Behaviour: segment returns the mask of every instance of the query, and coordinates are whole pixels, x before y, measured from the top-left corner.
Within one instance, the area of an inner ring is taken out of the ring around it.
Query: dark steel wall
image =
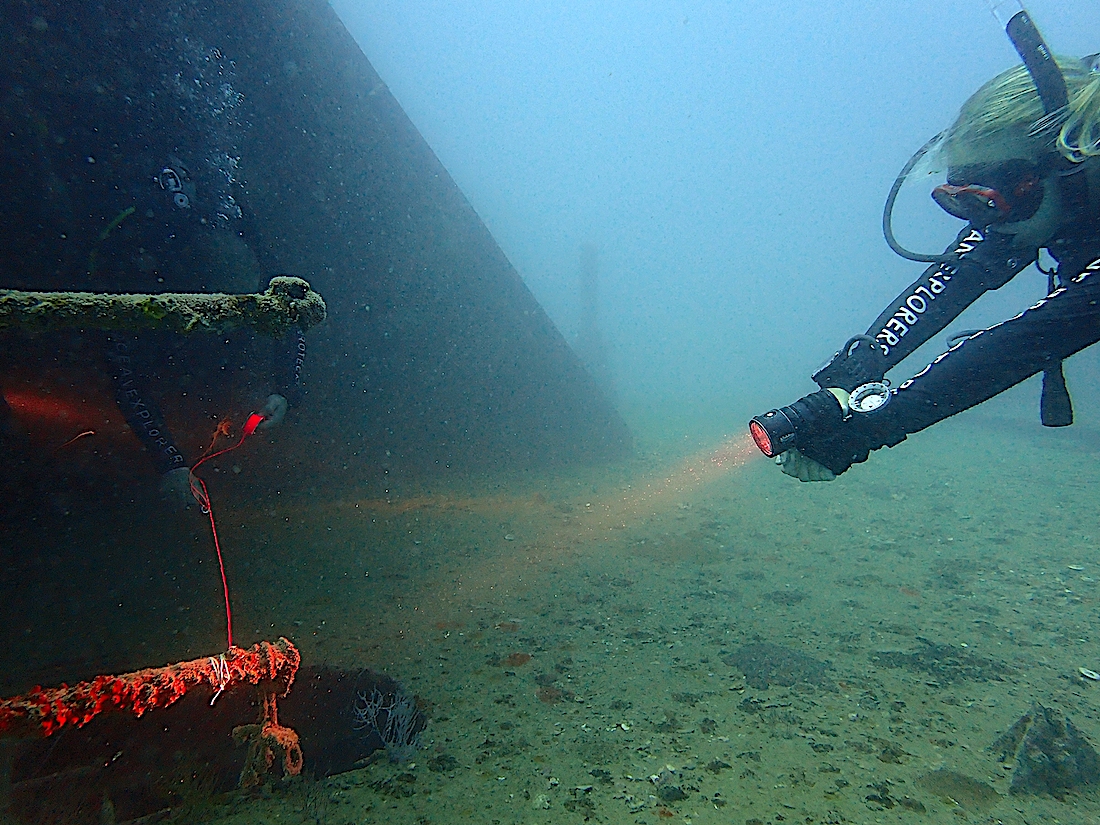
[[[281,485],[374,482],[497,467],[515,469],[621,457],[630,451],[630,434],[326,2],[315,0],[63,3],[7,1],[2,5],[0,64],[0,287],[183,292],[251,288],[277,272],[305,276],[328,301],[330,321],[310,333],[304,401],[271,438],[271,448],[250,451],[252,477]],[[166,341],[153,337],[147,344],[157,397],[188,453],[204,447],[216,416],[243,414],[265,396],[269,344],[245,339]],[[0,334],[0,355],[21,378],[56,369],[77,389],[102,396],[104,384],[95,335],[21,338]],[[155,179],[162,166],[179,162],[189,171],[193,202],[186,210],[175,207]]]

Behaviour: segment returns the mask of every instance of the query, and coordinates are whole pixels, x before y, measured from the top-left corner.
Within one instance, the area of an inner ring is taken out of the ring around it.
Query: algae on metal
[[[327,313],[325,302],[304,279],[288,276],[272,277],[266,292],[255,294],[200,293],[196,294],[119,294],[80,292],[29,292],[0,289],[0,329],[12,327],[38,331],[61,328],[84,328],[108,330],[131,330],[154,329],[187,333],[198,332],[221,333],[244,328],[278,338],[294,327],[305,330],[324,321]]]

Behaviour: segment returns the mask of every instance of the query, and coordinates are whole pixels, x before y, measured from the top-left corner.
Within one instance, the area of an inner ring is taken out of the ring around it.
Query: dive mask
[[[947,213],[980,228],[994,224],[1024,221],[1034,216],[1042,203],[1044,191],[1040,169],[1034,162],[1023,159],[1011,159],[1003,162],[966,165],[949,169],[947,182],[934,188],[932,198]]]
[[[994,225],[1022,222],[1034,217],[1042,204],[1045,188],[1043,176],[1053,173],[1063,208],[1070,212],[1085,213],[1089,200],[1088,184],[1085,175],[1073,174],[1082,168],[1053,149],[1041,166],[1029,160],[1013,159],[995,163],[950,167],[947,182],[934,188],[933,198],[947,213],[982,228]],[[1050,50],[1019,0],[990,0],[991,10],[1002,25],[1034,84],[1046,116],[1051,117],[1064,110],[1068,103],[1066,82]],[[943,147],[946,130],[926,142],[907,162],[891,187],[883,212],[883,232],[888,245],[897,254],[910,260],[933,263],[949,260],[951,254],[924,254],[911,251],[897,242],[892,229],[892,214],[896,198],[909,175],[925,156]]]

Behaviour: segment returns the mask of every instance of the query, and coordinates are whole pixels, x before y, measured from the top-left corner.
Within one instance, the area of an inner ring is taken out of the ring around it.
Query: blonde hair
[[[955,123],[948,132],[945,143],[949,155],[957,152],[969,154],[985,145],[1001,140],[1021,141],[1035,159],[1054,150],[1076,164],[1100,155],[1100,68],[1092,61],[1058,56],[1055,60],[1065,79],[1069,103],[1060,110],[1046,115],[1031,76],[1022,64],[1005,71],[983,85],[964,104]]]

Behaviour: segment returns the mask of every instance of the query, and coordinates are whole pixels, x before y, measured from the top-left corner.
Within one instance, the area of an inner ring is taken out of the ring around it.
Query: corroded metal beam
[[[134,330],[151,329],[190,333],[198,332],[221,333],[244,328],[273,337],[280,337],[293,327],[305,330],[324,321],[327,313],[325,302],[304,279],[288,276],[272,277],[266,292],[255,294],[198,293],[194,294],[120,294],[81,292],[30,292],[0,289],[0,329],[13,327],[30,330],[69,328],[112,330]]]

